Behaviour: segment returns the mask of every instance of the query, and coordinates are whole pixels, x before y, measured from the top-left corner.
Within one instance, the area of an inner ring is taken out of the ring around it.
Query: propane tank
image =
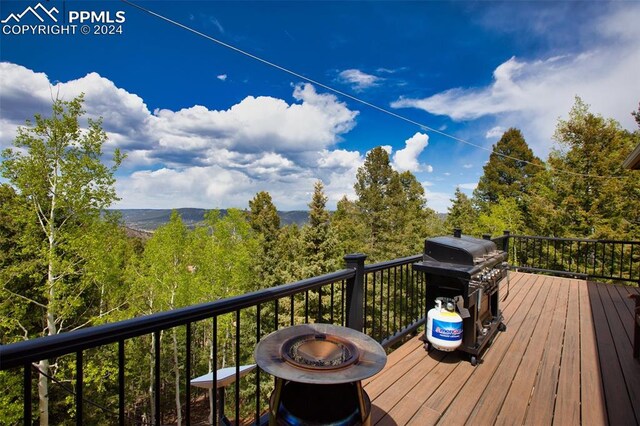
[[[434,348],[444,351],[453,351],[461,345],[463,328],[462,319],[460,315],[455,310],[454,303],[449,299],[437,298],[435,307],[428,312],[427,319],[427,338]]]

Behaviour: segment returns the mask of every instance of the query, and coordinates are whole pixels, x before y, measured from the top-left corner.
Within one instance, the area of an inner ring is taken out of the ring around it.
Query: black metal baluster
[[[331,284],[330,303],[331,308],[330,315],[330,323],[333,324],[334,324],[334,308],[335,310],[334,303],[334,290],[335,282],[334,282],[332,283]]]
[[[371,324],[371,337],[375,338],[376,313],[376,284],[377,280],[376,278],[376,274],[375,272],[371,275],[373,275],[372,280],[372,304],[371,309],[372,313]]]
[[[601,266],[601,270],[600,275],[603,276],[605,275],[605,271],[606,255],[606,244],[603,244],[602,253]]]
[[[118,372],[119,394],[118,398],[119,412],[119,425],[124,426],[125,422],[125,341],[121,338],[118,343]]]
[[[274,318],[275,316],[274,323],[274,330],[278,330],[279,328],[279,299],[276,299],[274,302]]]
[[[218,397],[217,387],[217,372],[218,366],[217,361],[218,357],[217,338],[217,315],[212,318],[212,383],[216,385],[213,389],[212,393],[213,397],[213,402],[212,425],[216,425],[218,417],[218,411],[223,409],[223,407],[218,407],[219,402],[223,402]]]
[[[393,315],[394,333],[398,331],[397,322],[397,308],[396,304],[397,296],[397,267],[394,267],[394,274],[393,295],[394,293],[393,302]]]
[[[294,311],[295,307],[294,299],[294,295],[291,295],[290,298],[290,325],[293,326],[295,321]]]
[[[611,251],[612,255],[610,272],[610,276],[613,277],[614,272],[615,268],[615,243],[611,243],[611,247],[612,247]]]
[[[632,279],[633,277],[633,255],[635,244],[632,243],[631,246],[630,254],[629,269],[629,278]]]
[[[185,410],[185,417],[187,426],[190,425],[190,420],[191,412],[190,408],[191,402],[191,388],[190,384],[191,370],[191,324],[190,322],[186,324],[186,353],[185,372],[186,380],[185,387],[186,393],[185,397],[186,401]]]
[[[341,286],[341,325],[345,327],[345,317],[346,303],[346,299],[345,295],[346,295],[345,289],[346,281],[342,279]]]
[[[409,316],[407,319],[406,326],[407,326],[412,323],[414,313],[413,311],[414,289],[414,278],[413,273],[409,270],[408,269],[409,276],[409,280],[410,290],[408,302],[408,308],[407,310],[409,314]]]
[[[306,290],[305,295],[305,323],[308,324],[309,322],[309,292],[310,291]]]
[[[155,373],[154,382],[154,394],[155,418],[155,422],[156,426],[160,426],[161,423],[160,418],[161,417],[160,412],[160,376],[161,372],[160,365],[160,331],[154,331],[155,338],[155,342],[154,349],[155,356],[154,375]]]
[[[623,278],[623,274],[624,256],[624,248],[625,244],[623,243],[621,243],[621,248],[620,265],[619,273],[618,277],[622,279]]]
[[[32,425],[32,364],[28,362],[23,365],[23,417],[25,425]]]
[[[318,288],[318,318],[317,322],[320,323],[324,322],[323,321],[322,301],[322,289],[323,287],[322,286]]]
[[[260,376],[260,369],[259,366],[256,370],[256,393],[255,420],[255,424],[258,425],[260,416],[261,408],[260,395],[261,397]],[[257,304],[256,309],[256,346],[261,339],[261,322],[260,318],[261,314],[261,304]],[[293,296],[291,296],[292,300],[292,313],[293,311]]]
[[[569,245],[569,271],[572,271],[572,265],[573,261],[572,254],[573,242],[570,242]]]
[[[368,275],[366,272],[364,275],[364,295],[363,299],[364,303],[364,308],[363,310],[364,314],[363,319],[364,317],[363,324],[363,333],[368,334],[366,331],[367,328],[368,318],[369,305],[368,300]]]
[[[386,311],[387,315],[386,328],[386,333],[388,337],[391,334],[389,333],[390,329],[390,299],[391,277],[391,269],[387,269],[387,300]]]
[[[538,257],[538,263],[541,267],[543,265],[542,260],[543,262],[543,240],[539,240]]]
[[[76,424],[80,426],[83,424],[82,417],[83,419],[83,354],[82,349],[76,353],[76,383],[75,390],[76,394],[75,397],[76,419]]]
[[[585,274],[588,275],[588,271],[589,253],[589,243],[587,242],[585,242],[585,260],[584,258],[585,266]]]
[[[403,324],[404,304],[404,297],[405,291],[404,287],[406,280],[405,268],[403,264],[401,267],[400,265],[401,275],[400,283],[399,312],[399,329],[401,329],[405,326]]]
[[[236,327],[235,336],[236,340],[235,345],[235,362],[236,370],[235,377],[236,375],[235,386],[235,417],[236,425],[240,425],[240,330],[241,326],[240,315],[240,310],[236,310]],[[280,300],[278,298],[277,302]]]
[[[551,269],[550,266],[549,262],[550,250],[550,246],[551,242],[550,240],[546,240],[547,251],[546,256],[546,264],[545,269]]]

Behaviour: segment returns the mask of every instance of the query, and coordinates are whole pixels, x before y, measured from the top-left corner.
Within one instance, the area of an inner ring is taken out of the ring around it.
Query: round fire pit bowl
[[[386,353],[380,344],[370,337],[353,329],[329,324],[303,324],[278,330],[264,337],[257,345],[254,354],[257,363],[261,369],[275,377],[300,383],[317,384],[335,384],[357,382],[372,376],[382,370],[386,363]]]

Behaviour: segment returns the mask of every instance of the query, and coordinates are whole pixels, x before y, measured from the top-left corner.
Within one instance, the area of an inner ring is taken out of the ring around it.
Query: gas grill
[[[499,284],[508,275],[507,253],[497,249],[496,244],[487,239],[479,239],[461,235],[460,231],[456,230],[453,237],[445,236],[426,239],[423,260],[413,265],[414,269],[425,274],[426,282],[426,305],[428,310],[434,307],[436,298],[448,298],[455,302],[463,323],[462,344],[456,349],[469,354],[472,365],[476,365],[481,353],[492,340],[497,332],[507,330],[499,306]],[[425,335],[424,340],[427,351],[432,349]]]

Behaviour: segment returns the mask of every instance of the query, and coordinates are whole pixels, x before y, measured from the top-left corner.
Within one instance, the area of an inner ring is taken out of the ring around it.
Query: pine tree
[[[277,210],[269,193],[263,191],[258,193],[249,203],[250,210],[249,215],[249,221],[251,226],[258,236],[261,242],[257,265],[258,273],[258,284],[260,288],[270,287],[274,285],[278,282],[277,270],[279,261],[276,254],[277,250],[278,238],[280,230],[280,221]]]
[[[451,199],[452,205],[448,209],[448,213],[445,222],[447,233],[452,233],[454,228],[460,229],[467,234],[475,234],[478,214],[474,208],[471,199],[457,187],[453,199]]]
[[[389,200],[389,188],[395,173],[390,164],[388,153],[381,147],[376,147],[367,154],[364,165],[358,169],[356,182],[354,188],[358,197],[356,204],[364,221],[368,233],[367,238],[367,254],[371,260],[379,260],[383,258],[390,233]]]
[[[367,235],[367,229],[358,208],[355,203],[344,196],[337,204],[336,211],[331,215],[330,222],[331,230],[336,239],[337,254],[338,258],[351,253],[363,253],[366,251]]]
[[[317,181],[314,186],[314,191],[312,199],[309,205],[309,224],[303,228],[304,252],[305,276],[309,277],[323,274],[335,270],[337,266],[335,262],[335,240],[331,231],[330,224],[330,217],[329,213],[326,209],[326,203],[328,199],[323,192],[324,187],[321,181]]]
[[[527,144],[520,130],[513,128],[509,128],[493,148],[489,160],[483,169],[483,174],[474,193],[474,198],[481,209],[487,209],[491,203],[497,203],[500,198],[507,199],[513,198],[526,215],[526,207],[525,196],[530,193],[532,179],[540,169],[541,162],[533,153]]]
[[[550,201],[560,216],[559,220],[565,236],[575,236],[595,238],[636,239],[640,236],[640,175],[622,168],[623,161],[640,141],[640,133],[624,131],[615,120],[604,118],[589,111],[589,107],[577,97],[568,119],[559,121],[554,137],[561,147],[550,154],[549,163],[553,168],[553,175],[550,183],[554,195]]]

